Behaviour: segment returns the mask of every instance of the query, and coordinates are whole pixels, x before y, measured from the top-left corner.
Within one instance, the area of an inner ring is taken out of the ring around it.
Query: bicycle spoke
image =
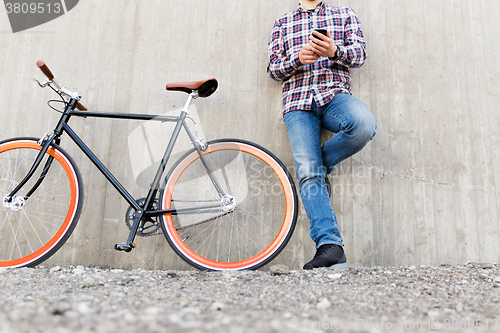
[[[206,182],[204,177],[200,177],[192,180],[189,180],[190,183],[194,185],[192,186],[196,189],[201,189],[200,185],[195,183],[195,179],[197,182],[202,181],[204,186],[203,188],[209,188],[209,184]],[[207,178],[209,179],[208,175],[207,173]],[[211,182],[210,183],[211,185]]]
[[[216,259],[214,260],[219,261],[219,254],[221,235],[222,228],[219,227],[222,225],[222,221],[219,225],[218,232],[219,230],[218,234],[217,243],[216,242],[217,246]]]
[[[245,231],[243,228],[236,223],[235,222],[236,227],[240,227],[241,230],[248,238],[255,246],[259,251],[263,251],[262,250],[255,242]]]
[[[26,217],[30,225],[35,233],[35,234],[39,240],[42,246],[44,244],[38,233],[32,223],[28,216],[26,214]],[[33,249],[32,249],[27,236],[25,233],[25,238],[29,246],[30,246],[31,252],[33,252]],[[50,236],[50,234],[46,228],[45,229]]]
[[[25,215],[38,218],[42,221],[48,224],[57,228],[61,226],[49,222],[49,221],[39,218],[40,215],[42,215],[54,218],[60,218],[64,219],[66,217],[65,215],[57,214],[53,214],[45,212],[41,212],[36,215],[32,215],[25,212],[24,213]]]
[[[189,243],[191,243],[195,240],[202,234],[203,234],[203,232],[209,229],[211,225],[208,225],[205,229],[197,234],[194,238],[190,239]],[[217,220],[216,220],[212,223],[215,224]],[[219,225],[220,227],[220,224]]]
[[[21,224],[20,216],[19,218],[18,216],[19,222],[19,224],[18,224],[24,236],[24,238],[27,244],[30,248],[31,254],[33,251],[33,249],[24,229]],[[39,235],[35,232],[35,233],[37,236]],[[40,242],[42,242],[40,238],[39,237]],[[20,255],[21,256],[22,256],[21,252]]]
[[[10,212],[6,209],[2,209],[1,211],[5,212],[5,216],[3,220],[1,225],[0,226],[0,231],[1,231],[6,221],[9,221],[10,219],[8,213]]]
[[[208,239],[209,238],[214,234],[217,229],[219,229],[222,224],[222,222],[221,221],[218,225],[207,238],[198,248],[196,251],[197,253],[200,249]],[[195,238],[195,239],[192,239],[191,242],[193,241],[204,232],[200,232]],[[205,232],[208,228],[204,230]]]
[[[243,243],[243,239],[240,235],[238,229],[238,223],[233,220],[231,217],[228,218],[232,220],[232,225],[233,225],[237,233],[238,245],[238,260],[242,261],[240,247],[240,238]],[[251,253],[248,248],[246,244],[246,242],[244,242],[243,245],[244,245],[246,249],[248,254],[251,255]],[[229,262],[229,259],[228,260]]]
[[[278,232],[274,232],[269,226],[268,228],[268,224],[273,224],[273,222],[272,221],[261,218],[259,218],[254,214],[250,212],[246,211],[244,212],[246,213],[245,215],[251,218],[252,218],[251,221],[253,224],[254,220],[256,221],[264,227],[267,227],[272,234],[276,234]],[[258,229],[261,230],[261,234],[263,234],[262,229]],[[258,227],[258,226],[254,224],[257,229]],[[275,222],[275,224],[280,224],[276,222]],[[264,223],[264,222],[268,222],[269,223]],[[281,224],[280,225],[281,227]]]
[[[233,228],[231,227],[229,231],[230,231],[229,241],[228,252],[229,250],[228,257],[228,262],[230,261],[231,255],[231,244],[232,240]],[[234,223],[231,223],[231,226],[234,226]],[[231,218],[228,219],[231,220]],[[233,222],[232,220],[231,222]]]
[[[19,169],[22,165],[22,163],[26,157],[27,153],[28,155],[28,150],[27,152],[26,150],[22,158],[21,162],[18,163],[17,160],[17,156],[18,158],[19,154],[16,155],[16,161],[15,165],[17,165],[18,166],[14,173],[12,174],[13,178],[17,173]]]
[[[34,215],[30,215],[26,213],[25,214],[25,215],[29,221],[29,216],[36,218],[40,222],[41,225],[47,232],[52,238],[53,234],[51,234],[45,226],[45,224],[50,225],[56,228],[59,228],[60,226],[54,224],[39,217],[38,214],[30,209],[33,214]]]
[[[47,203],[53,205],[60,206],[64,206],[64,207],[68,206],[67,204],[63,203],[57,203],[52,201],[39,199],[35,201],[37,201],[43,203]]]
[[[48,195],[49,194],[53,197],[60,197],[64,196],[67,197],[67,195],[63,195],[53,194],[59,192],[63,189],[71,188],[71,184],[67,184],[60,187],[57,187],[47,186],[47,191],[38,193],[38,188],[35,196],[31,196],[30,199],[34,199],[39,197]],[[61,180],[57,179],[53,181],[56,184]],[[43,178],[47,178],[47,176],[52,172],[50,172]],[[32,180],[33,185],[35,182],[35,180]],[[30,186],[31,188],[31,183]]]
[[[11,251],[10,255],[9,260],[12,260],[12,257],[14,252],[14,248],[17,246],[19,253],[20,256],[22,256],[21,250],[17,241],[17,234],[19,229],[20,223],[19,219],[18,222],[18,226],[16,231],[15,232],[11,222],[10,224],[13,235],[13,242]]]
[[[0,179],[1,180],[10,182],[13,186],[14,184],[15,186],[14,177],[10,172],[10,162],[9,165],[9,170],[6,169],[3,162],[0,162],[1,165],[3,170],[5,173],[9,178],[4,178]]]
[[[184,231],[183,234],[179,234],[182,235],[188,232],[193,228],[203,223],[203,222],[199,223],[194,223],[190,225],[187,227],[183,227],[177,228],[178,232],[179,230],[183,230]],[[192,215],[188,218],[195,219],[197,218],[195,217],[199,215],[197,214],[201,214],[203,213],[199,213]],[[179,224],[180,226],[180,223]]]
[[[210,250],[213,238],[214,237],[209,237],[210,239],[210,241],[206,249],[205,256],[206,257],[210,256],[209,255],[209,250]]]

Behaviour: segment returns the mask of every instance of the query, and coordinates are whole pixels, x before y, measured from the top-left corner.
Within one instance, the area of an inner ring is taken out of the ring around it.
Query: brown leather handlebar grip
[[[49,69],[46,64],[42,60],[38,60],[36,63],[36,64],[43,73],[44,74],[46,75],[49,80],[53,80],[54,78],[54,76]]]
[[[79,102],[77,102],[76,107],[78,109],[82,111],[87,111],[89,110],[85,107]]]
[[[38,60],[36,63],[36,64],[42,72],[49,80],[53,80],[54,79],[54,75],[53,75],[48,67],[44,62],[43,60]],[[89,110],[85,107],[79,102],[76,103],[76,108],[82,111],[87,111]]]

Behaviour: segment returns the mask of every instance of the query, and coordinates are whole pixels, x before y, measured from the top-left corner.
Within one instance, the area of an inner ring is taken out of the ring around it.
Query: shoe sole
[[[333,269],[337,269],[348,268],[348,265],[346,261],[346,258],[345,253],[339,263],[333,265],[328,268]]]

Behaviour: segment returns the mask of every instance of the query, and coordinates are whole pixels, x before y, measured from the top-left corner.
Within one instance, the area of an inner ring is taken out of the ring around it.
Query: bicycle
[[[40,60],[35,63],[47,78],[44,82],[36,80],[41,88],[49,87],[59,95],[65,110],[57,110],[48,102],[49,106],[62,114],[52,134],[46,134],[41,138],[24,137],[8,139],[0,142],[0,196],[2,200],[0,207],[0,268],[36,266],[54,254],[67,240],[76,226],[82,210],[84,193],[81,174],[73,159],[60,146],[62,135],[66,134],[106,178],[129,205],[126,216],[130,231],[127,242],[114,245],[116,250],[129,252],[135,247],[134,240],[136,236],[145,236],[162,231],[173,250],[186,262],[201,270],[225,270],[258,269],[273,260],[283,249],[292,235],[297,219],[297,193],[291,176],[281,161],[265,148],[251,142],[237,139],[220,139],[208,142],[191,132],[186,123],[191,102],[198,97],[207,98],[215,92],[218,86],[217,79],[183,83],[170,83],[165,87],[169,91],[181,91],[189,95],[179,116],[90,112],[81,103],[81,95],[56,82],[52,73],[44,62]],[[145,121],[175,122],[175,127],[146,197],[135,200],[68,124],[71,117],[123,119]],[[181,130],[186,132],[193,147],[174,163],[167,175],[163,177],[166,166]]]

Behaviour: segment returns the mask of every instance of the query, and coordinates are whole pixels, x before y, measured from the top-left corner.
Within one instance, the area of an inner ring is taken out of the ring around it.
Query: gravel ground
[[[428,267],[355,267],[339,270],[318,269],[313,271],[290,271],[284,266],[271,266],[268,271],[219,272],[123,270],[107,268],[74,266],[47,268],[43,267],[8,270],[0,270],[0,332],[116,332],[120,331],[147,332],[343,332],[405,332],[410,331],[482,332],[500,329],[500,274],[498,265],[470,263],[465,265]]]

